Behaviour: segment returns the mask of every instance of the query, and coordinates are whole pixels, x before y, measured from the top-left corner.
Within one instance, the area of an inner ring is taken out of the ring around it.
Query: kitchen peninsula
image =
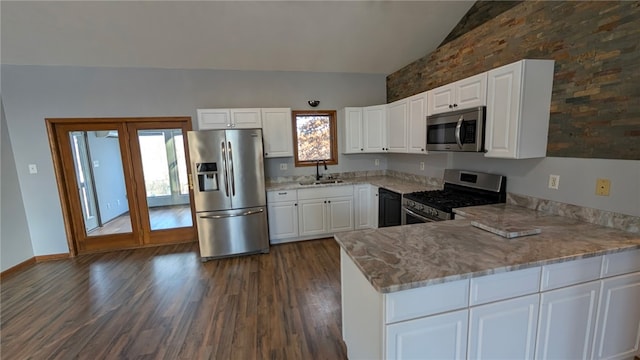
[[[334,235],[341,248],[343,335],[350,359],[379,358],[448,358],[453,359],[493,357],[512,358],[603,358],[630,359],[639,354],[640,326],[640,235],[506,204],[456,209],[457,213],[468,219],[342,233]],[[472,226],[472,220],[504,227],[537,227],[541,234],[508,239]]]

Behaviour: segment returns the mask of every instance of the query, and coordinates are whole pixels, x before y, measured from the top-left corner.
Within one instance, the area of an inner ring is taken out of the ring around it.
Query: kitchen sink
[[[300,185],[311,185],[330,184],[336,184],[344,182],[342,181],[344,180],[332,179],[325,179],[327,180],[308,181],[300,182]]]

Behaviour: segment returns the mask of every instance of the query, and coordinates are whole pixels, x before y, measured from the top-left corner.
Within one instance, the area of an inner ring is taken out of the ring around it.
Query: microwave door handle
[[[227,172],[227,163],[226,150],[225,143],[224,140],[221,144],[222,160],[223,158],[224,168],[224,179],[226,196],[229,197],[229,188]]]
[[[464,116],[462,115],[461,115],[458,121],[456,126],[455,133],[456,142],[461,150],[463,147],[461,140],[460,134],[461,132],[461,127],[464,120]]]

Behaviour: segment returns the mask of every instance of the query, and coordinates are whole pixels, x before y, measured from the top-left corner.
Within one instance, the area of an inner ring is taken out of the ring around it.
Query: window
[[[338,164],[337,145],[336,111],[332,110],[321,110],[317,111],[292,111],[292,118],[294,131],[294,147],[295,167],[316,165],[316,161],[324,161],[328,164]]]

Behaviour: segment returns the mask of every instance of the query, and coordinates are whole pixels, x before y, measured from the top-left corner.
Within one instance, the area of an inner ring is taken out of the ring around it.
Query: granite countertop
[[[384,188],[402,194],[420,191],[441,189],[441,186],[428,185],[421,183],[390,176],[362,176],[364,177],[344,178],[341,183],[320,184],[312,185],[301,185],[299,181],[285,182],[266,182],[266,191],[306,189],[312,188],[348,185],[369,184]]]
[[[378,292],[386,293],[446,282],[595,256],[640,248],[640,234],[627,232],[572,219],[548,214],[513,205],[497,204],[459,209],[455,212],[470,217],[464,220],[456,220],[364,230],[335,234],[335,239],[360,269],[367,279]],[[540,234],[509,239],[472,226],[470,221],[480,219],[488,222],[495,221],[529,225],[541,229]]]

